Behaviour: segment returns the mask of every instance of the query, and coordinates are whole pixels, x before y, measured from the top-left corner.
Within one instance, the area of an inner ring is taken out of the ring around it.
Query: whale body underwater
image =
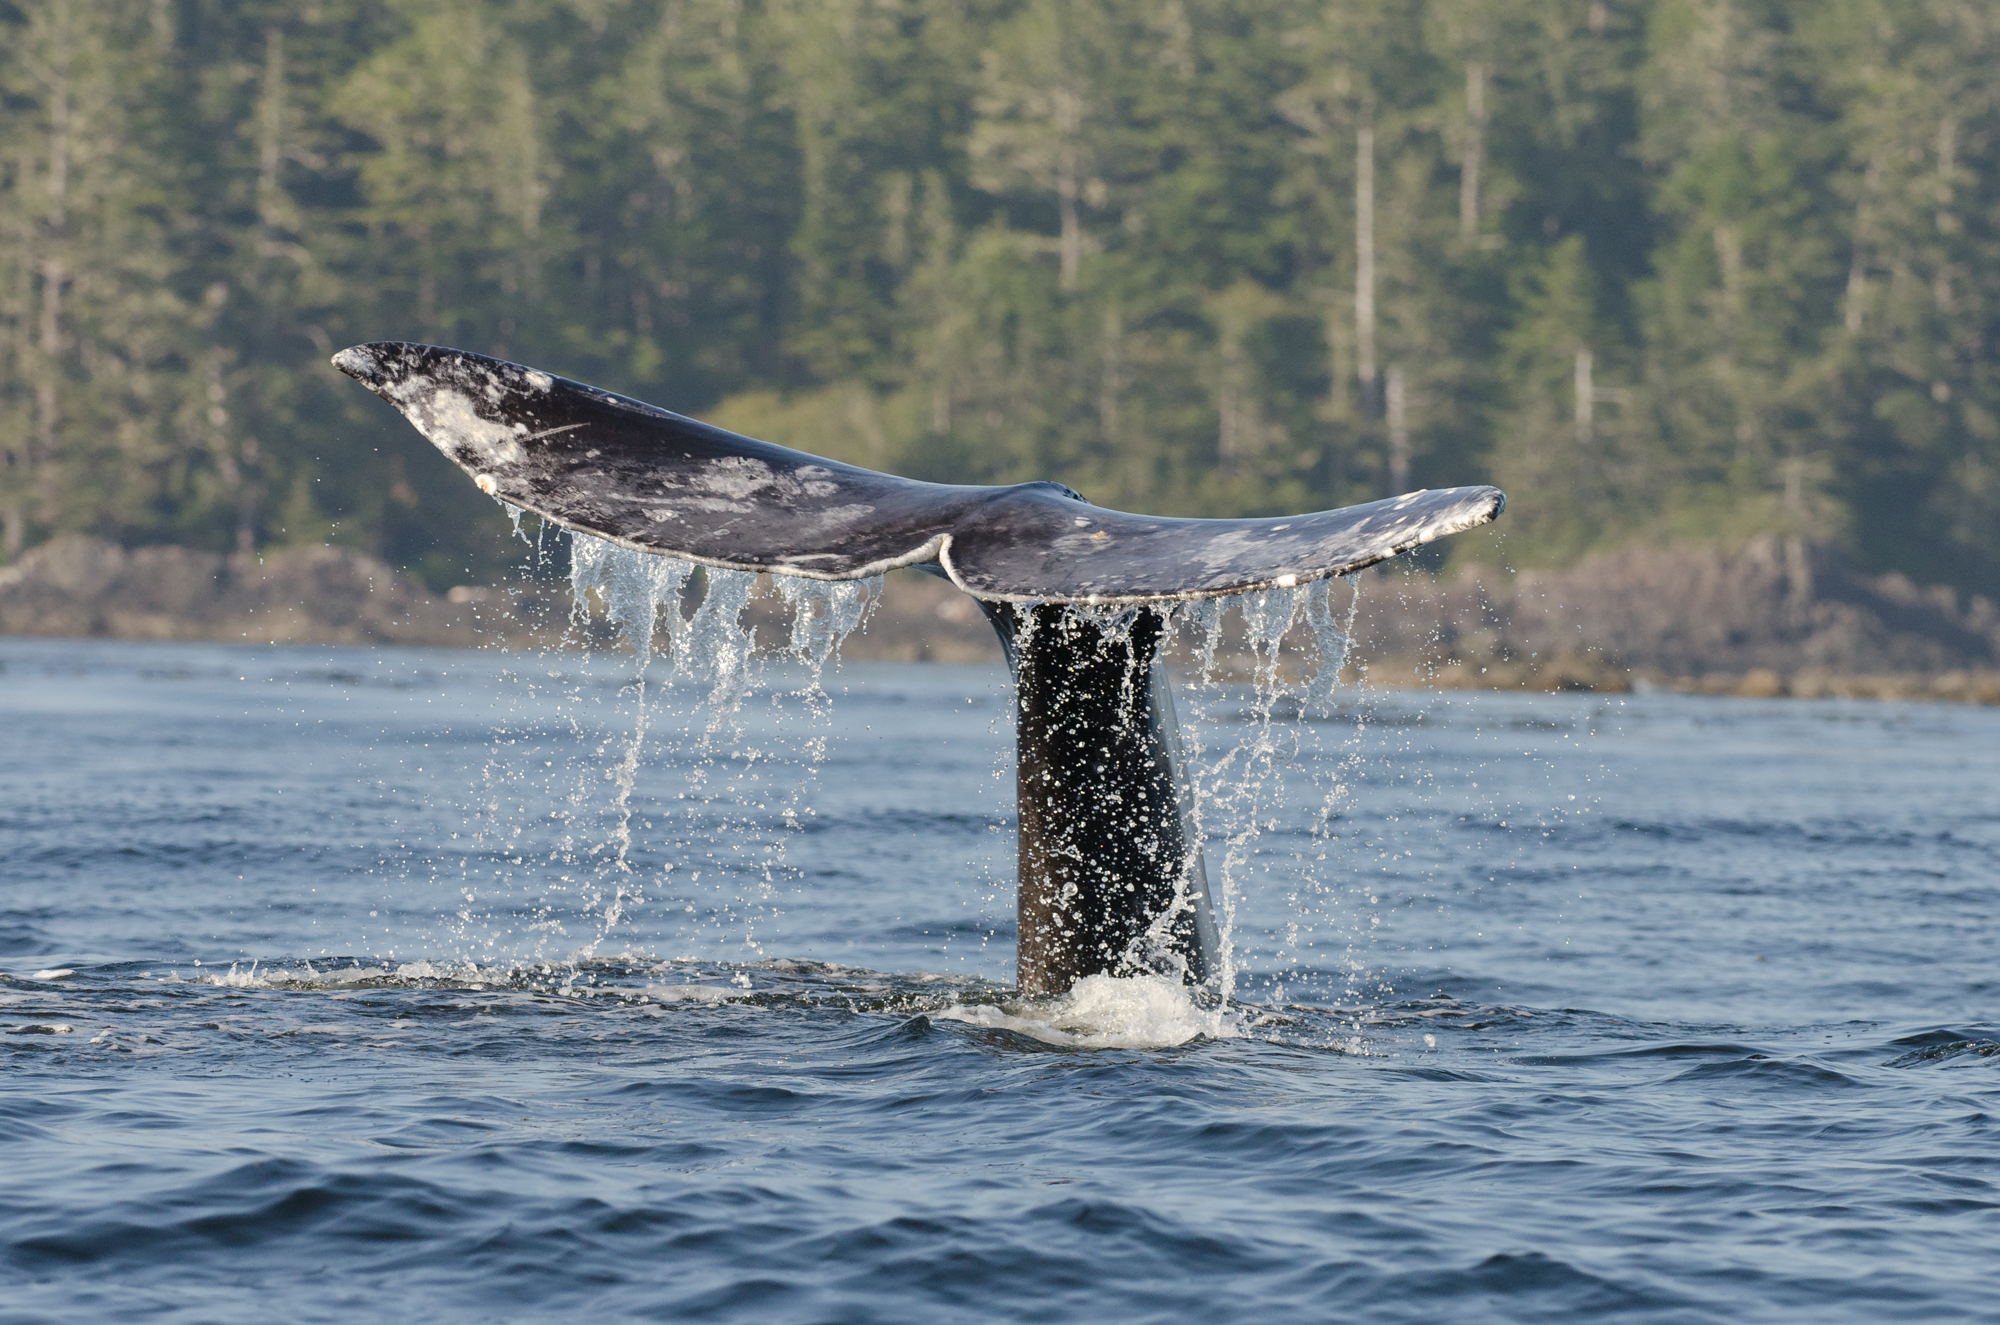
[[[726,569],[850,581],[908,565],[946,578],[975,599],[998,635],[1016,683],[1018,842],[1018,987],[1023,995],[1060,994],[1085,975],[1160,972],[1199,985],[1212,975],[1220,946],[1182,763],[1169,676],[1158,655],[1169,625],[1163,604],[1304,584],[1353,572],[1497,518],[1506,498],[1492,486],[1428,490],[1337,510],[1262,519],[1172,519],[1106,510],[1056,482],[979,486],[928,483],[863,469],[747,437],[585,384],[470,352],[430,345],[380,341],[341,350],[332,363],[390,403],[484,492],[560,526],[632,549]]]

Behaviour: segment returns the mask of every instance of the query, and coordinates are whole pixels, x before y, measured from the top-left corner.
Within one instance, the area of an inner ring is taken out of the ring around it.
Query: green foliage
[[[0,0],[0,554],[70,529],[231,549],[335,540],[374,550],[442,585],[489,574],[507,554],[501,513],[325,359],[344,344],[383,337],[437,340],[542,365],[807,449],[932,479],[997,482],[1055,477],[1108,504],[1218,516],[1309,508],[1491,477],[1511,492],[1505,556],[1555,562],[1631,538],[1831,532],[1869,564],[1992,594],[2000,587],[2000,384],[1992,354],[2000,281],[2000,19],[1960,0],[611,0]]]

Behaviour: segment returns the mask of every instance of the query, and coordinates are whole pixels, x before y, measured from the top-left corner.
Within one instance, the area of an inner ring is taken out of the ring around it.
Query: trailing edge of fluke
[[[1283,518],[1214,520],[1144,516],[1098,508],[1061,484],[1040,482],[998,487],[933,484],[870,471],[739,435],[611,392],[484,356],[431,345],[379,341],[342,350],[332,363],[391,403],[486,492],[566,527],[636,549],[732,569],[838,580],[861,578],[901,566],[937,562],[955,584],[986,603],[1134,604],[1208,597],[1297,584],[1356,571],[1439,538],[1487,523],[1504,509],[1504,495],[1490,486],[1428,490],[1358,506]]]
[[[345,349],[332,362],[392,403],[485,492],[565,526],[630,547],[726,568],[842,581],[914,564],[942,572],[981,602],[1005,649],[1017,683],[1018,985],[1024,994],[1061,994],[1086,975],[1163,972],[1200,986],[1222,969],[1191,786],[1184,775],[1168,675],[1157,657],[1170,627],[1168,612],[1145,605],[1300,584],[1360,569],[1499,515],[1505,498],[1490,486],[1426,491],[1356,507],[1274,520],[1165,519],[1104,510],[1054,482],[980,488],[923,483],[846,465],[746,437],[538,370],[442,347],[386,342]],[[1068,608],[1071,603],[1135,605],[1126,629],[1112,629]]]

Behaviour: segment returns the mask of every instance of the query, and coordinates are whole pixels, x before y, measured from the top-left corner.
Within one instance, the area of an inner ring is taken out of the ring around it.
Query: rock
[[[34,549],[0,573],[0,633],[39,635],[90,635],[153,639],[239,639],[264,642],[467,644],[477,640],[469,610],[435,597],[379,560],[345,549],[318,547],[230,557],[178,547],[152,547],[128,551],[97,539],[71,534]]]
[[[1459,661],[1471,672],[1503,666],[1549,674],[1544,686],[1604,682],[1614,675],[1686,680],[1710,691],[1808,694],[1907,688],[1886,679],[2000,672],[2000,612],[1983,596],[1961,609],[1950,589],[1921,589],[1900,576],[1865,577],[1845,565],[1828,547],[1764,538],[1735,553],[1699,547],[1633,547],[1589,557],[1568,570],[1513,573],[1477,566],[1444,578],[1396,568],[1368,572],[1362,578],[1356,617],[1357,648],[1375,675],[1429,658],[1433,670]],[[1967,682],[1953,693],[1980,693]]]
[[[1748,698],[1774,698],[1784,696],[1787,692],[1785,680],[1774,670],[1767,668],[1753,668],[1744,675],[1734,691],[1737,695]]]

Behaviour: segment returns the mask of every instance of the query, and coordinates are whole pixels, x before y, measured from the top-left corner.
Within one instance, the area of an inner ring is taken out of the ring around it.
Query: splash
[[[1166,1048],[1199,1039],[1233,1038],[1241,1034],[1241,1015],[1227,1007],[1205,1008],[1198,1004],[1187,986],[1173,977],[1154,975],[1123,977],[1092,975],[1078,980],[1069,993],[1051,999],[993,1004],[953,1004],[936,1013],[937,1018],[1016,1032],[1047,1043],[1080,1048]]]

